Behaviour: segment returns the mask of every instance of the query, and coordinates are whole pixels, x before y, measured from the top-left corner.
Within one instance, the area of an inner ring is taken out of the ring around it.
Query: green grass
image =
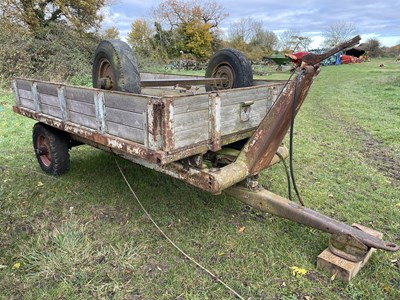
[[[0,102],[0,299],[235,299],[226,289],[179,254],[158,232],[141,210],[122,179],[115,162],[117,160],[143,204],[162,228],[181,248],[211,270],[247,299],[305,299],[306,295],[314,299],[400,299],[400,254],[378,251],[349,285],[316,268],[316,256],[329,245],[327,234],[252,209],[225,195],[213,196],[181,182],[88,146],[81,146],[71,150],[71,170],[61,177],[49,177],[41,171],[32,152],[31,131],[34,121],[12,113],[13,98],[9,91],[3,91]],[[383,232],[385,239],[400,242],[400,182],[389,168],[400,165],[400,65],[389,61],[375,60],[369,63],[322,68],[296,121],[294,158],[297,183],[307,206],[348,223],[357,222]],[[262,183],[275,193],[286,196],[286,178],[281,164],[262,173]],[[306,275],[298,277],[292,275],[292,265],[308,270]]]

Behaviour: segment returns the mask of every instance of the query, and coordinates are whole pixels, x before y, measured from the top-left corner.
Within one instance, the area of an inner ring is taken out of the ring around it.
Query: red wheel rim
[[[50,166],[52,161],[49,143],[46,137],[42,135],[39,135],[37,139],[37,149],[39,156],[39,158],[43,165],[44,165],[47,167],[49,167]]]
[[[107,78],[111,79],[112,83],[116,82],[115,81],[115,77],[112,66],[108,59],[104,58],[103,58],[99,60],[98,68],[97,77],[99,80],[103,78]],[[99,84],[98,82],[98,88],[100,88]],[[111,87],[111,90],[113,90],[113,87]]]

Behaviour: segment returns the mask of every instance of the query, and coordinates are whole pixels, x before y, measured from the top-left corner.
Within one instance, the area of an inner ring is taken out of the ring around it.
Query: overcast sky
[[[281,31],[294,30],[304,36],[310,37],[313,41],[310,47],[318,47],[322,39],[322,33],[326,31],[329,26],[337,22],[350,22],[355,24],[362,38],[361,42],[365,42],[371,38],[378,39],[383,46],[392,46],[400,44],[400,0],[385,1],[385,3],[370,0],[356,1],[351,0],[341,1],[308,0],[298,1],[244,0],[239,1],[229,0],[217,0],[229,15],[220,25],[221,29],[225,30],[238,19],[250,17],[263,22],[264,29],[275,32],[278,36]],[[131,23],[138,18],[149,18],[151,8],[155,7],[162,1],[154,0],[115,0],[113,4],[105,10],[106,18],[103,24],[104,29],[115,25],[119,29],[121,37],[125,38],[130,29]]]

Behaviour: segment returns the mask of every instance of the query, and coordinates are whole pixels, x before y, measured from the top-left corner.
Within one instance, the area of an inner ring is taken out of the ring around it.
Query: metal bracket
[[[251,106],[252,105],[254,104],[254,101],[246,101],[241,103],[240,116],[241,121],[246,122],[247,120],[248,122],[250,118]]]

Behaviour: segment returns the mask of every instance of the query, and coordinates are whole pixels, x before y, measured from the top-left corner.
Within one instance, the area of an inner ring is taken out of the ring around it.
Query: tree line
[[[112,27],[101,31],[104,9],[108,0],[88,0],[84,1],[70,0],[3,0],[0,4],[0,44],[0,82],[4,82],[15,76],[22,76],[73,82],[79,84],[90,82],[91,62],[95,47],[101,39],[112,38],[119,38],[118,28]],[[133,21],[127,39],[140,61],[159,61],[164,63],[176,59],[191,59],[204,62],[217,50],[223,47],[230,47],[238,49],[246,54],[248,58],[255,61],[279,51],[292,51],[309,50],[312,39],[295,31],[286,31],[279,35],[264,28],[262,22],[248,18],[243,18],[231,24],[226,32],[222,32],[220,25],[228,16],[227,10],[214,0],[199,1],[195,0],[165,0],[151,10],[150,18],[140,18]],[[340,22],[327,28],[325,35],[325,43],[328,47],[343,41],[357,34],[357,29],[353,23]],[[365,47],[370,51],[370,57],[388,54],[398,55],[400,46],[389,48],[383,48],[378,40],[368,40]]]

